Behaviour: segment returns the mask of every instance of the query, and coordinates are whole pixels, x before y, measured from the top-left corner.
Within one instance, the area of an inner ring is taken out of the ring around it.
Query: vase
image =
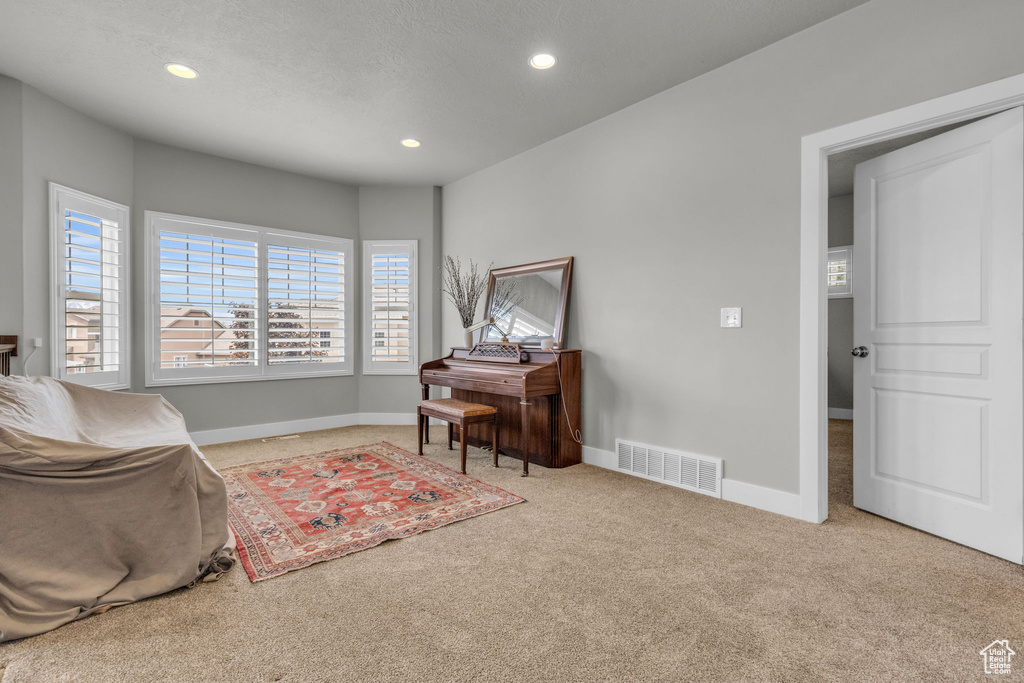
[[[465,327],[464,332],[464,346],[468,348],[473,348],[473,331]]]

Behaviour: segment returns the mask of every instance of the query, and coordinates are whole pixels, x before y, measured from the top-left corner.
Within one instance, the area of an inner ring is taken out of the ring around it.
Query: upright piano
[[[471,348],[454,348],[447,357],[423,363],[420,374],[424,400],[429,399],[429,386],[451,387],[452,398],[497,407],[499,414],[499,452],[519,459],[526,450],[529,462],[545,467],[559,468],[581,463],[583,446],[575,438],[581,428],[581,350],[518,348],[513,358],[484,355],[479,349],[493,345],[481,344]],[[468,444],[478,446],[490,444],[482,432],[479,437],[470,433]]]

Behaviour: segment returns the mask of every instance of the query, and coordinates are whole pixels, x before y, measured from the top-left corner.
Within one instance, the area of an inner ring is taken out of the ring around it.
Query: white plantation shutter
[[[851,246],[828,249],[827,272],[827,289],[829,298],[844,298],[853,296],[853,275],[852,260],[853,250]]]
[[[351,362],[346,352],[349,306],[345,265],[351,257],[351,241],[152,212],[147,212],[147,250],[150,254],[149,299],[151,303],[147,367],[147,386],[347,374],[351,374]]]
[[[371,359],[375,362],[387,362],[408,363],[410,355],[409,321],[411,309],[410,288],[411,254],[372,253],[370,257],[371,319],[370,328],[373,333],[374,344],[370,347]]]
[[[258,236],[254,231],[199,224],[185,225],[170,220],[162,222],[155,235],[157,267],[156,280],[157,317],[155,371],[158,377],[175,378],[203,377],[211,374],[234,376],[252,375],[258,367],[261,336],[259,327],[258,252]]]
[[[399,241],[364,241],[364,374],[417,374],[416,352],[417,346],[416,309],[416,264],[417,242],[413,240]]]
[[[108,389],[129,388],[128,263],[128,207],[50,183],[53,258],[52,265],[54,306],[52,311],[51,372],[56,378]]]
[[[268,356],[270,365],[325,364],[341,364],[346,362],[345,329],[345,253],[336,249],[280,245],[272,243],[268,246],[267,271],[267,291]]]

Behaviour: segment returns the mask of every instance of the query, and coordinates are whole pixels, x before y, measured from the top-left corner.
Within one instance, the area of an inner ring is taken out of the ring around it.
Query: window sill
[[[55,378],[68,383],[97,389],[113,391],[130,390],[132,386],[127,382],[95,383],[95,384],[84,381],[80,381],[66,376],[62,378]]]
[[[163,379],[146,378],[145,387],[177,386],[265,381],[327,377],[351,376],[355,373],[350,369],[327,372],[310,372],[237,377],[198,377]]]

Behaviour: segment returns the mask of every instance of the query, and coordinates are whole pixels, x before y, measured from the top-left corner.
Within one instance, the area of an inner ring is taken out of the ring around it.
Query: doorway
[[[862,154],[871,155],[878,151],[865,149],[879,142],[902,146],[909,141],[899,139],[911,135],[929,137],[972,120],[1024,104],[1024,76],[1018,76],[806,137],[803,142],[801,276],[801,344],[800,407],[801,517],[811,522],[821,522],[828,517],[828,336],[825,324],[828,318],[828,300],[824,283],[827,276],[825,256],[828,244],[829,156],[864,148]]]
[[[828,156],[827,263],[826,288],[828,294],[827,309],[827,363],[828,475],[829,515],[835,517],[837,505],[850,507],[854,505],[853,443],[854,433],[854,378],[855,358],[851,352],[858,344],[854,329],[854,302],[860,288],[860,272],[854,265],[854,212],[855,170],[858,165],[969,124],[973,119],[851,149]]]

